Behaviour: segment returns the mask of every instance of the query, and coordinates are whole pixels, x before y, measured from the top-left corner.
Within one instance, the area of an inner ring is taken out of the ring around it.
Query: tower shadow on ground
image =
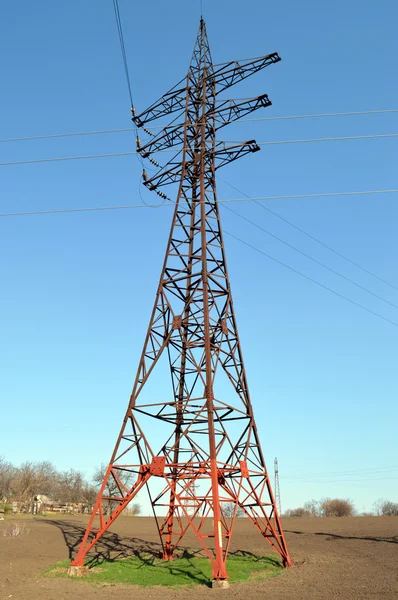
[[[289,533],[299,535],[306,535],[327,536],[328,542],[334,539],[353,540],[359,540],[380,542],[398,544],[398,536],[387,537],[371,536],[363,536],[341,535],[332,533],[324,532],[312,532],[300,531],[286,530],[285,528],[285,533]]]
[[[163,550],[160,542],[151,542],[135,537],[121,537],[117,533],[106,531],[96,545],[87,556],[86,566],[95,567],[104,562],[113,562],[133,557],[138,558],[143,566],[156,567],[155,561],[162,557]],[[69,561],[74,559],[85,533],[86,527],[75,522],[67,520],[37,519],[36,520],[58,528],[62,534],[69,553]],[[178,547],[175,553],[175,558],[184,558],[190,561],[195,558],[202,558],[206,557],[205,553],[200,549]],[[188,573],[185,569],[183,573],[200,584],[211,587],[211,583],[205,574],[200,571],[192,562],[192,573]],[[260,557],[249,551],[239,549],[229,553],[229,556],[239,556],[249,558],[255,562],[260,560],[264,561],[264,557]],[[282,568],[279,558],[270,556],[265,559],[273,566]],[[180,570],[174,562],[170,560],[169,567],[170,572],[177,574]]]

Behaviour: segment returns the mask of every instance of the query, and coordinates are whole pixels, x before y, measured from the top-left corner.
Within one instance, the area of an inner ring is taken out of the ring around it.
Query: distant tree
[[[82,502],[83,489],[86,484],[84,480],[84,475],[79,471],[72,469],[59,473],[57,477],[57,485],[54,500],[55,498],[58,502],[67,503],[77,503]]]
[[[127,510],[129,515],[134,516],[139,516],[141,513],[141,507],[138,503],[134,503],[130,505],[129,505]]]
[[[376,502],[374,506],[375,510],[377,516],[398,516],[398,504],[384,499],[381,499]]]
[[[50,461],[43,461],[41,462],[26,462],[16,469],[13,481],[13,494],[16,498],[16,500],[21,502],[32,501],[36,495],[41,494],[52,497],[57,485],[58,473]]]
[[[13,494],[13,482],[15,477],[16,469],[10,462],[6,461],[4,457],[0,456],[0,501],[8,501]]]
[[[307,517],[311,516],[311,514],[308,509],[307,509],[303,507],[299,507],[292,509],[288,509],[284,512],[283,516],[286,517]]]
[[[110,499],[105,502],[103,507],[106,513],[109,514],[112,512],[112,507],[115,501],[112,501],[112,496],[120,496],[120,492],[114,479],[111,475],[107,481],[105,491],[106,489],[106,494]],[[107,466],[102,463],[96,470],[93,477],[93,481],[97,489],[101,487],[107,470]],[[121,479],[125,487],[131,486],[133,478],[133,474],[126,471],[123,475],[118,475],[123,478]]]
[[[352,516],[356,513],[354,507],[351,501],[343,499],[334,499],[326,498],[325,500],[319,501],[312,500],[305,503],[304,506],[286,510],[283,516],[286,517],[315,517],[336,516],[340,517],[345,516]]]
[[[35,497],[40,495],[45,496],[59,503],[82,504],[82,508],[90,511],[94,505],[98,492],[98,487],[86,481],[83,472],[73,469],[61,472],[57,471],[53,464],[48,461],[35,462],[27,461],[17,467],[8,462],[4,457],[0,456],[0,502],[15,500],[22,506],[34,501]],[[133,514],[138,514],[140,509],[139,505],[133,505]],[[102,481],[105,470],[103,466],[100,476],[97,472],[97,477]],[[131,480],[131,475],[123,479],[127,486]],[[116,485],[112,492],[116,491]]]
[[[355,512],[354,505],[350,500],[344,499],[333,499],[327,498],[321,501],[320,506],[321,515],[325,517],[350,517],[354,516]]]
[[[83,504],[85,509],[89,512],[91,512],[95,503],[98,494],[98,490],[95,486],[85,482],[81,491],[81,498],[80,502]]]
[[[222,506],[223,512],[226,518],[232,518],[234,513],[235,507],[236,506],[234,502],[229,502],[227,503],[223,503]],[[236,517],[241,517],[246,515],[245,511],[239,506],[237,506],[236,513]]]
[[[308,516],[317,517],[321,515],[320,501],[312,500],[311,501],[307,501],[304,505],[304,509],[308,514]]]

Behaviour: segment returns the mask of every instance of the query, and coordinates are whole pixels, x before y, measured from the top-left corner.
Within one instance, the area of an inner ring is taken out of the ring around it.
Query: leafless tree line
[[[93,504],[98,490],[95,485],[87,481],[81,472],[73,469],[65,471],[58,471],[50,461],[35,462],[27,461],[17,467],[0,456],[0,500],[5,502],[12,500],[23,503],[33,501],[37,495],[43,495],[57,502],[64,503],[82,503]]]
[[[333,498],[326,498],[319,501],[313,500],[306,502],[303,506],[286,510],[283,516],[290,517],[341,517],[364,516],[398,516],[398,504],[387,500],[381,499],[375,503],[372,512],[359,514],[352,501],[347,499]]]
[[[59,472],[50,461],[33,462],[27,461],[16,467],[0,455],[0,504],[14,501],[21,504],[32,502],[39,496],[45,496],[53,502],[59,504],[80,504],[91,508],[95,502],[99,488],[103,480],[106,468],[103,464],[95,470],[93,481],[88,481],[82,472],[74,469]],[[130,509],[130,514],[140,514],[140,505],[133,505]],[[111,496],[116,492],[109,480],[107,488],[107,494]],[[107,502],[105,508],[111,509],[111,503]],[[125,485],[129,483],[130,478],[126,477]]]

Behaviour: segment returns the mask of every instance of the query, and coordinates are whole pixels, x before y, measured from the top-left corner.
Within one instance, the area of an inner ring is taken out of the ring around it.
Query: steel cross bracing
[[[148,487],[165,559],[171,559],[187,530],[192,528],[202,549],[212,562],[213,579],[228,579],[226,564],[237,508],[241,507],[247,516],[280,556],[285,566],[291,565],[253,415],[237,328],[227,268],[216,193],[215,170],[259,148],[253,140],[231,147],[216,141],[216,131],[239,117],[271,103],[266,95],[241,102],[223,101],[218,105],[218,93],[280,59],[276,53],[250,61],[235,62],[213,67],[204,23],[202,19],[187,78],[148,109],[137,116],[133,108],[133,121],[151,138],[144,144],[137,140],[142,157],[151,159],[160,171],[150,178],[144,173],[145,184],[150,189],[178,181],[178,194],[165,258],[151,318],[129,404],[119,436],[82,543],[73,565],[83,565],[84,558],[120,513],[144,486]],[[171,389],[156,387],[146,394],[153,372],[162,359],[166,361],[172,384]],[[183,111],[183,121],[164,128],[155,138],[145,124],[176,111]],[[179,144],[177,156],[162,167],[151,157],[152,153]],[[106,493],[109,477],[119,491],[110,497]],[[99,528],[93,529],[94,515],[99,515]],[[113,505],[111,514],[104,515],[104,506]],[[225,508],[234,505],[233,515]]]

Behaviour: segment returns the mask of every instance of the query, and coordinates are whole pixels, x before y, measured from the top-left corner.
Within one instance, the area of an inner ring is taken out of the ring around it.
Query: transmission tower
[[[132,108],[134,124],[144,132],[145,140],[137,139],[138,153],[158,170],[143,174],[144,185],[166,199],[161,187],[176,184],[176,202],[167,248],[150,322],[125,418],[82,542],[72,566],[83,566],[85,557],[137,493],[147,486],[163,549],[163,558],[171,560],[187,529],[193,530],[199,544],[211,562],[214,581],[228,579],[226,564],[236,513],[227,518],[223,508],[232,503],[241,508],[254,525],[280,556],[285,567],[291,564],[254,420],[233,305],[216,194],[215,174],[218,169],[260,148],[254,140],[232,145],[216,140],[216,132],[228,124],[271,103],[266,94],[247,100],[219,100],[220,93],[253,74],[279,61],[277,52],[255,59],[213,65],[204,22],[201,18],[199,31],[187,76],[140,115]],[[170,116],[174,119],[154,136],[148,127],[150,123]],[[111,496],[107,493],[109,478],[116,484],[117,492]],[[172,148],[175,155],[162,167],[158,161],[165,157]],[[113,506],[110,516],[104,516],[103,504],[106,500]],[[171,374],[170,390],[160,383],[160,378]],[[125,484],[126,474],[134,476],[134,483]],[[96,514],[99,518],[99,527],[93,527]]]
[[[274,463],[274,480],[275,500],[276,506],[279,514],[281,514],[281,507],[280,490],[279,475],[278,464],[278,460],[275,456]]]

